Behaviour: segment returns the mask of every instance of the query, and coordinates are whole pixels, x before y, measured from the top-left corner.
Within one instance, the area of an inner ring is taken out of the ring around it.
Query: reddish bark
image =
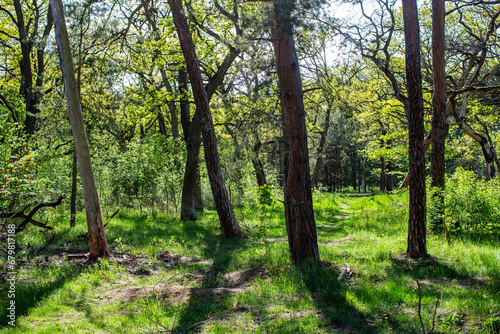
[[[421,79],[420,54],[420,43],[418,13],[416,0],[403,0],[403,14],[404,20],[405,42],[406,75],[408,95],[409,148],[409,175],[410,189],[409,212],[408,237],[407,254],[413,258],[427,257],[426,240],[426,199],[425,176],[425,155],[423,139],[425,135],[423,119],[423,101]]]
[[[290,17],[293,6],[293,1],[285,0],[277,0],[274,5],[275,25],[272,31],[272,41],[277,62],[285,148],[284,171],[284,193],[285,215],[289,246],[292,258],[297,263],[302,263],[308,260],[319,260],[316,229],[312,200],[310,173],[303,95],[299,66],[294,43]]]

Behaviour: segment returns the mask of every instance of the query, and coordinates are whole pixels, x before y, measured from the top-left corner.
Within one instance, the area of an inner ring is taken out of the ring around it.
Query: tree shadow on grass
[[[68,282],[71,281],[82,272],[82,269],[72,265],[68,265],[61,268],[56,280],[49,282],[40,282],[37,277],[31,281],[24,279],[15,283],[15,311],[16,319],[21,316],[25,315],[29,310],[37,305],[45,298]],[[6,309],[10,304],[11,298],[8,296],[10,284],[4,278],[0,282],[0,328],[8,326],[11,319],[7,317],[9,311]]]
[[[377,328],[372,325],[364,315],[346,300],[346,292],[348,287],[342,282],[338,280],[339,272],[331,263],[325,261],[320,263],[309,262],[297,268],[300,272],[306,287],[310,292],[316,308],[320,311],[327,321],[329,326],[334,330],[350,333],[378,333]]]
[[[223,278],[224,274],[228,269],[232,260],[239,251],[247,247],[249,243],[248,239],[222,239],[218,237],[213,237],[200,240],[206,244],[203,250],[204,257],[213,261],[209,269],[204,271],[200,287],[190,289],[190,294],[186,306],[182,308],[177,316],[177,325],[171,332],[187,332],[196,330],[198,326],[203,324],[207,320],[215,319],[222,312],[232,308],[232,304],[230,301],[231,289],[226,287],[226,283]],[[187,233],[192,233],[192,226],[189,224],[184,224]],[[198,229],[207,229],[207,227],[196,225]]]

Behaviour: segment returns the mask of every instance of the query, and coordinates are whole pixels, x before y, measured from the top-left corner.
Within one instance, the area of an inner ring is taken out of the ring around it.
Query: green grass
[[[166,215],[151,215],[121,211],[105,229],[113,257],[89,265],[68,255],[87,251],[84,216],[79,216],[77,229],[66,228],[67,222],[51,222],[59,232],[49,244],[52,235],[43,235],[34,228],[18,237],[17,319],[15,328],[7,327],[6,309],[8,301],[5,281],[0,281],[0,333],[142,333],[146,332],[205,333],[420,333],[418,280],[421,287],[421,315],[427,330],[431,329],[434,315],[435,332],[500,333],[500,252],[495,241],[452,239],[450,245],[440,236],[428,235],[428,250],[432,258],[416,262],[401,255],[406,250],[407,214],[407,194],[381,195],[363,198],[344,198],[324,193],[315,193],[315,206],[321,264],[308,264],[301,268],[293,266],[289,259],[282,204],[277,202],[263,214],[266,229],[262,229],[257,207],[241,207],[236,209],[236,216],[249,237],[238,240],[220,240],[217,216],[214,211],[206,210],[197,222],[184,222]],[[156,256],[168,251],[173,261],[161,261]],[[341,272],[348,272],[342,279],[338,279]]]

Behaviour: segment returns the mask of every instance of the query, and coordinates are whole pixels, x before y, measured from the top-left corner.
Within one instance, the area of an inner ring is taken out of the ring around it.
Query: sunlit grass
[[[19,243],[25,247],[30,242],[30,262],[21,263],[17,295],[18,311],[17,328],[1,328],[0,333],[126,333],[163,332],[246,333],[331,333],[340,332],[363,333],[421,333],[418,311],[419,298],[417,280],[421,287],[421,314],[427,330],[431,329],[434,312],[435,331],[448,333],[461,331],[495,333],[500,329],[500,252],[495,242],[452,238],[449,244],[442,236],[428,235],[428,251],[433,257],[419,262],[405,258],[407,225],[407,194],[388,195],[360,198],[347,198],[325,193],[314,193],[319,250],[323,264],[309,264],[302,268],[294,267],[289,259],[282,203],[276,201],[263,215],[266,230],[261,229],[257,205],[236,208],[236,215],[248,238],[235,240],[221,240],[216,212],[207,208],[197,222],[183,222],[176,218],[162,214],[150,215],[122,210],[106,227],[108,243],[115,258],[84,266],[73,264],[68,255],[87,251],[84,217],[79,215],[77,229],[70,230],[64,222],[55,225],[59,235],[46,245],[51,236],[29,233],[19,237]],[[167,252],[182,255],[181,260],[165,263],[156,257]],[[6,325],[4,311],[7,300],[1,290],[1,325]],[[121,263],[115,259],[126,257],[135,259],[135,265]],[[25,260],[28,249],[20,253]]]

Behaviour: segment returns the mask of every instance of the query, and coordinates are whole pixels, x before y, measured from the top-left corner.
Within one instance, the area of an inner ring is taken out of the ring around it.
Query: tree
[[[442,216],[444,207],[444,198],[442,193],[445,185],[445,142],[447,134],[446,111],[446,88],[445,65],[445,5],[444,0],[432,0],[432,37],[433,79],[434,80],[432,101],[433,113],[431,126],[432,130],[431,143],[431,187],[435,188],[432,195],[435,208],[435,217],[431,217],[433,225],[437,228],[443,226],[443,220]]]
[[[291,15],[294,5],[294,0],[277,0],[274,4],[274,26],[271,32],[272,42],[277,63],[285,149],[284,191],[285,215],[289,246],[292,259],[297,263],[302,263],[308,260],[319,260],[316,229],[313,209],[306,127],[302,86],[298,59],[296,54],[293,36],[293,27]]]
[[[242,232],[238,224],[232,208],[222,174],[214,127],[210,110],[208,97],[202,79],[199,62],[196,55],[195,48],[190,32],[188,23],[186,18],[182,12],[182,5],[181,0],[168,0],[171,9],[183,54],[186,62],[186,67],[190,80],[198,115],[200,122],[203,139],[205,156],[209,178],[216,207],[221,225],[221,232],[223,237],[242,237]]]
[[[75,150],[77,157],[81,177],[85,203],[90,247],[90,258],[103,257],[109,256],[109,252],[105,235],[98,195],[94,175],[86,133],[84,125],[74,68],[66,26],[62,2],[61,0],[51,0],[50,2],[56,34],[56,41],[58,46],[60,63],[64,81],[66,98],[71,126],[73,134]]]
[[[39,104],[44,94],[43,87],[44,80],[45,62],[44,58],[45,52],[46,42],[52,28],[52,16],[50,10],[46,8],[46,23],[42,36],[37,36],[39,28],[38,23],[44,19],[40,16],[45,12],[43,9],[43,3],[39,4],[34,0],[32,5],[33,11],[32,15],[26,23],[25,20],[22,5],[20,0],[14,0],[13,3],[15,8],[16,18],[5,8],[0,6],[1,9],[7,13],[17,28],[19,36],[18,40],[20,44],[21,48],[20,72],[21,72],[20,92],[24,99],[26,112],[25,121],[25,132],[29,135],[33,135],[37,129],[37,119],[40,113]],[[34,43],[37,38],[36,48],[36,58],[35,69],[32,68],[32,55]],[[27,29],[34,27],[31,32]]]
[[[403,13],[404,21],[405,43],[406,74],[408,97],[409,148],[409,171],[410,189],[409,212],[408,235],[407,254],[413,258],[427,257],[426,240],[426,199],[425,176],[425,155],[423,139],[424,138],[423,105],[420,59],[420,39],[418,13],[416,0],[403,0]]]

